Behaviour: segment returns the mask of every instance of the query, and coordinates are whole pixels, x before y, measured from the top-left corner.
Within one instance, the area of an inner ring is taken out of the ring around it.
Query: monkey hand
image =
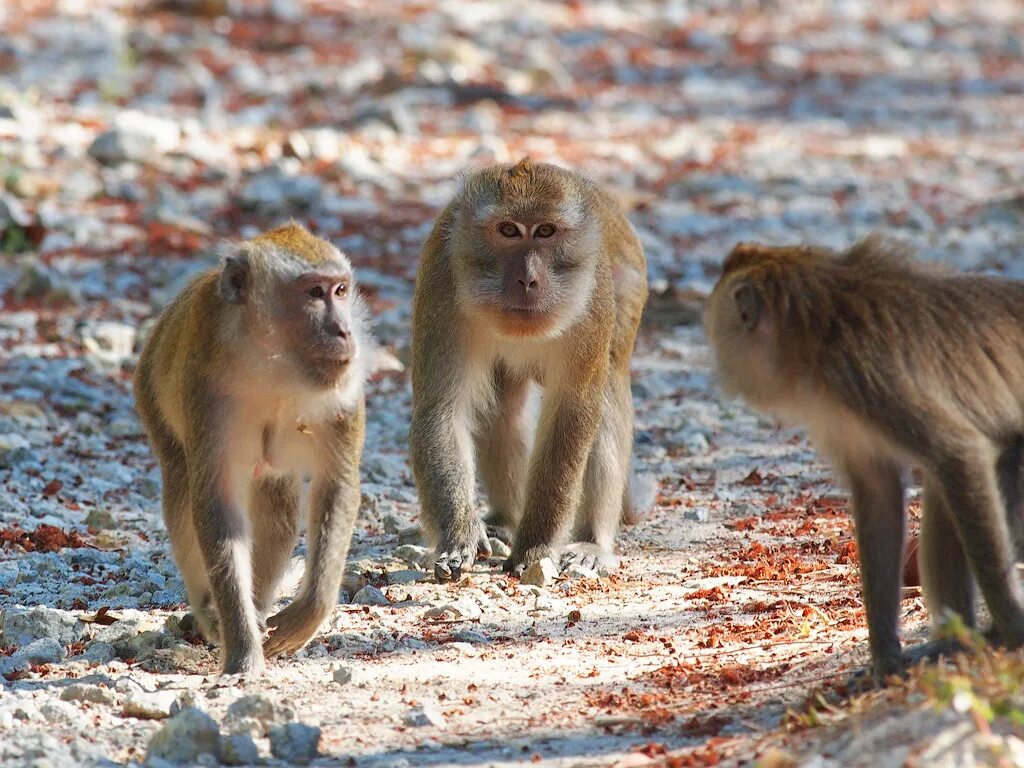
[[[511,555],[503,564],[503,570],[516,576],[521,576],[528,567],[545,558],[553,558],[553,549],[548,545],[542,545],[524,548],[517,545],[513,549]]]
[[[300,595],[281,611],[267,619],[267,625],[271,633],[264,643],[264,655],[269,658],[280,654],[293,652],[305,646],[317,632],[322,624],[330,615],[332,607],[328,602],[304,595]]]
[[[435,579],[439,583],[459,581],[463,572],[471,568],[478,554],[488,558],[492,552],[485,527],[479,519],[474,516],[473,521],[468,531],[461,535],[450,535],[442,539],[437,547],[434,568]]]

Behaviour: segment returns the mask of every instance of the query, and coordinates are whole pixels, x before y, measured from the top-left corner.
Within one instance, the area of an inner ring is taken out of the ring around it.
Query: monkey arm
[[[304,646],[316,633],[337,603],[350,541],[360,502],[359,463],[363,441],[364,413],[361,407],[356,414],[345,414],[330,427],[328,439],[335,444],[325,452],[326,464],[314,480],[310,496],[307,532],[307,552],[304,577],[299,595],[282,611],[266,620],[272,631],[263,648],[267,656],[294,651]]]
[[[579,385],[571,383],[545,402],[539,421],[541,426],[531,461],[523,516],[519,525],[512,553],[504,566],[506,571],[520,572],[532,563],[553,554],[552,547],[575,513],[582,491],[583,477],[589,452],[597,431],[601,415],[602,392],[598,382],[590,381]]]

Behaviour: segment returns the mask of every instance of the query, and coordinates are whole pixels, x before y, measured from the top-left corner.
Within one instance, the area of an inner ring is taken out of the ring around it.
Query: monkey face
[[[351,271],[347,269],[325,269],[303,274],[283,286],[276,312],[285,352],[294,362],[307,379],[320,386],[334,385],[357,355],[357,344],[353,316],[353,283]]]
[[[513,336],[544,336],[556,334],[565,328],[581,309],[593,281],[593,265],[584,256],[578,242],[580,233],[554,211],[540,211],[529,215],[493,215],[479,225],[477,241],[466,245],[469,250],[461,265],[460,293],[463,301],[474,313],[484,316],[501,334]]]

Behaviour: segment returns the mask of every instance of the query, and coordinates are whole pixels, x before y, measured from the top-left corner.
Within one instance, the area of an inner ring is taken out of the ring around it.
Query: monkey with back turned
[[[952,274],[916,263],[901,246],[873,236],[839,256],[823,249],[739,244],[728,257],[706,309],[706,327],[721,382],[728,392],[742,396],[754,407],[807,425],[813,441],[832,459],[850,488],[874,671],[878,680],[922,654],[902,654],[898,633],[901,567],[904,539],[905,467],[919,465],[924,475],[919,562],[925,599],[934,624],[940,624],[948,610],[974,626],[974,591],[977,584],[992,617],[992,636],[1011,649],[1024,645],[1024,590],[1015,567],[1015,539],[1020,534],[1021,462],[1024,439],[1024,283],[1001,278]],[[927,655],[945,646],[939,644],[920,649]]]
[[[614,540],[628,500],[628,479],[633,436],[629,362],[647,292],[646,266],[640,240],[609,194],[580,174],[525,159],[515,164],[491,166],[466,175],[457,194],[439,217],[425,245],[417,277],[413,314],[413,410],[410,435],[411,457],[425,526],[436,548],[435,576],[438,581],[457,580],[481,552],[489,555],[488,529],[475,510],[475,481],[479,474],[488,496],[490,529],[511,538],[512,550],[504,569],[517,573],[548,556],[590,567],[614,567]],[[532,443],[525,421],[528,387],[532,382],[543,387],[543,401]],[[572,542],[559,552],[562,538],[573,521]]]
[[[192,610],[206,638],[221,641],[224,673],[262,673],[266,656],[299,649],[311,639],[336,603],[359,500],[359,465],[364,435],[364,377],[371,342],[347,257],[293,222],[237,245],[221,269],[201,273],[163,313],[145,344],[134,379],[137,409],[160,464],[163,487],[163,515]],[[296,541],[301,507],[306,507],[308,544],[305,573],[299,594],[285,609],[269,618],[279,582]],[[270,627],[269,639],[261,640],[264,623]]]

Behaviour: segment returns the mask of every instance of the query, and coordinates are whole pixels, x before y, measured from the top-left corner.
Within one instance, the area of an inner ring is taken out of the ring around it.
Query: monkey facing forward
[[[458,580],[480,552],[490,554],[487,529],[475,511],[475,483],[478,472],[491,505],[487,523],[499,531],[515,531],[505,569],[517,573],[545,557],[554,557],[562,535],[575,517],[574,541],[562,552],[562,562],[612,568],[615,535],[628,502],[627,482],[633,441],[632,403],[629,362],[647,293],[646,262],[636,233],[610,195],[578,173],[524,159],[515,165],[495,165],[467,174],[456,196],[441,214],[425,244],[417,278],[413,312],[413,410],[410,435],[411,456],[425,526],[436,548],[435,576],[438,581]],[[532,445],[523,419],[529,383],[542,386],[543,400]]]
[[[873,236],[839,256],[818,248],[739,244],[728,257],[706,308],[706,328],[723,387],[758,408],[807,425],[812,439],[836,464],[851,491],[871,652],[876,680],[902,669],[905,663],[943,649],[937,642],[902,656],[898,632],[906,465],[915,464],[923,470],[923,509],[919,554],[924,594],[933,623],[940,624],[947,610],[959,615],[971,627],[975,620],[974,591],[976,582],[989,608],[994,638],[1010,648],[1024,644],[1024,591],[1014,565],[1021,487],[1020,469],[1024,431],[1024,283],[992,277],[958,275],[916,263],[899,245]]]
[[[359,465],[364,436],[364,371],[370,343],[349,260],[334,247],[292,222],[238,245],[219,270],[203,272],[164,310],[146,343],[134,378],[137,409],[160,464],[163,486],[163,514],[191,607],[205,636],[222,644],[224,673],[261,674],[266,656],[297,650],[311,639],[336,603],[359,500]],[[306,498],[308,545],[305,572],[299,594],[284,610],[266,619],[298,535],[301,496]],[[263,621],[272,629],[261,649]]]

